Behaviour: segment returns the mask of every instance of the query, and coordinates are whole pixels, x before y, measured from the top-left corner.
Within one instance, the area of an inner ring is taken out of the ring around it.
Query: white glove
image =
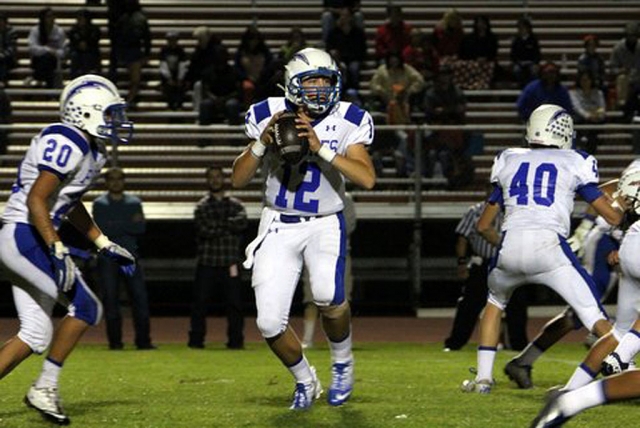
[[[100,235],[94,242],[98,248],[100,253],[112,259],[120,266],[120,270],[127,276],[133,276],[136,269],[136,261],[134,256],[127,250],[121,246],[109,240],[105,235]]]
[[[567,241],[572,251],[577,254],[582,250],[584,243],[586,237],[588,233],[594,225],[594,220],[584,217],[580,224],[575,230],[573,234]]]
[[[67,292],[71,290],[75,282],[75,271],[76,267],[69,254],[68,248],[61,241],[57,241],[50,245],[50,252],[54,273],[54,279],[58,288],[63,292]]]

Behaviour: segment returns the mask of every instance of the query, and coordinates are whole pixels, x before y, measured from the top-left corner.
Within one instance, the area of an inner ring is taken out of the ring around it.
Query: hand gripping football
[[[296,114],[292,113],[284,113],[274,125],[274,138],[277,150],[281,158],[287,163],[293,165],[297,164],[305,158],[309,151],[309,144],[307,138],[298,136],[299,131],[296,127]]]

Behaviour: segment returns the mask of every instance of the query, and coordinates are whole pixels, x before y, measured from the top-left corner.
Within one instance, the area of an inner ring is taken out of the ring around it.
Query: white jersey
[[[27,202],[28,195],[41,170],[53,173],[62,181],[56,193],[50,199],[50,216],[55,228],[59,226],[64,215],[82,198],[83,194],[87,192],[98,176],[107,159],[104,145],[98,141],[97,147],[93,148],[82,132],[74,127],[60,123],[47,126],[33,138],[25,156],[19,166],[17,178],[12,187],[12,193],[7,203],[2,219],[4,223],[30,223]]]
[[[263,170],[268,174],[265,185],[265,204],[272,209],[287,214],[306,216],[331,214],[342,210],[345,186],[342,174],[328,163],[313,154],[298,166],[292,167],[282,162],[276,154],[269,150],[265,156]],[[373,121],[369,113],[355,105],[347,102],[340,102],[327,114],[312,124],[320,142],[342,156],[350,145],[361,143],[369,146],[373,142],[374,130]],[[288,105],[284,97],[273,97],[249,107],[245,120],[245,133],[252,140],[258,140],[274,113],[287,109]]]
[[[568,236],[570,229],[570,220],[574,205],[575,194],[579,192],[587,202],[591,202],[602,194],[597,188],[598,178],[597,160],[586,153],[572,150],[513,148],[504,151],[495,158],[491,176],[491,182],[498,185],[501,190],[505,213],[502,231],[514,230],[543,229],[553,231],[564,237]]]

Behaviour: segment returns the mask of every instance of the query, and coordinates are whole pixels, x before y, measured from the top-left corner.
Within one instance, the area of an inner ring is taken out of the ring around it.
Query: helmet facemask
[[[133,132],[133,123],[127,119],[126,112],[126,103],[119,103],[110,106],[103,112],[104,120],[104,124],[97,127],[97,132],[100,137],[108,139],[115,143],[127,143],[131,139]]]

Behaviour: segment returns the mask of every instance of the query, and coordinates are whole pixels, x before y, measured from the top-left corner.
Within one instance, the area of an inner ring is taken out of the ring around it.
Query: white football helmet
[[[314,48],[305,48],[295,54],[285,67],[284,81],[285,85],[285,98],[297,106],[306,106],[313,115],[320,115],[330,110],[340,100],[341,88],[341,74],[337,65],[331,56],[325,51]],[[329,77],[332,85],[325,87],[303,87],[302,82],[308,78],[319,76]]]
[[[637,214],[640,214],[640,169],[631,169],[626,171],[618,181],[617,190],[616,194],[613,196],[619,196],[623,197],[630,210]]]
[[[572,149],[575,136],[573,126],[573,119],[566,110],[559,106],[551,104],[543,104],[534,110],[529,117],[526,128],[526,140],[529,145],[536,145],[554,147],[562,149]]]
[[[78,77],[68,83],[63,90],[60,97],[60,116],[63,123],[69,124],[85,131],[95,137],[108,139],[118,143],[125,143],[129,141],[133,131],[133,123],[127,120],[125,111],[126,103],[120,96],[116,87],[112,82],[101,76],[89,74]]]

